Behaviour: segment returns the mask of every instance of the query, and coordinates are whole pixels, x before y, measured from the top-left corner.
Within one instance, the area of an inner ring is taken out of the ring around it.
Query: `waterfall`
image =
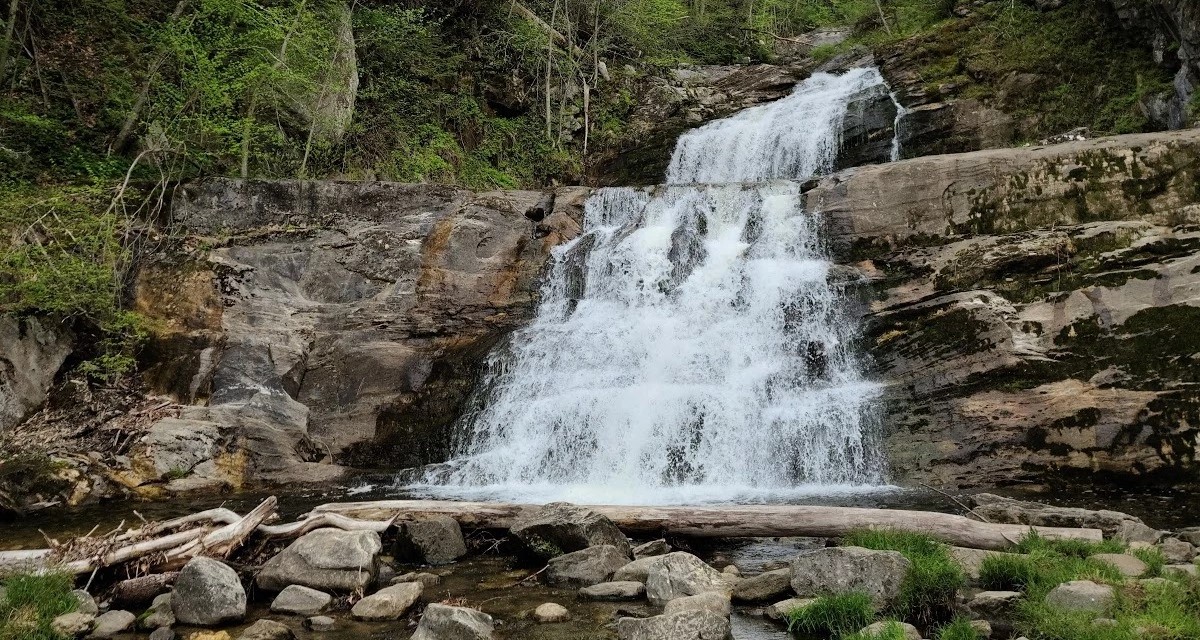
[[[569,499],[600,502],[655,502],[754,498],[788,492],[877,484],[883,479],[874,410],[879,386],[865,379],[852,345],[857,323],[846,307],[846,284],[833,277],[818,217],[802,212],[798,181],[833,169],[847,105],[853,97],[884,83],[876,69],[860,69],[838,76],[817,73],[785,98],[690,131],[678,141],[664,187],[601,189],[587,201],[582,235],[555,250],[535,320],[493,354],[473,408],[461,421],[455,459],[425,477],[434,492],[531,499]]]

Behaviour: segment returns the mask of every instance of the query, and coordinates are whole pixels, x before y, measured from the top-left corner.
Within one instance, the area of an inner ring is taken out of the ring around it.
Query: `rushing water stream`
[[[670,502],[754,499],[783,492],[828,492],[879,485],[884,479],[875,408],[879,386],[866,379],[851,345],[857,327],[843,286],[831,280],[820,218],[802,211],[798,181],[833,170],[848,106],[868,93],[887,90],[875,69],[857,69],[839,76],[817,73],[786,98],[695,129],[679,139],[663,187],[601,189],[586,204],[582,236],[556,250],[535,320],[493,356],[475,407],[462,421],[456,460],[425,478],[434,493],[468,494],[482,490],[492,496],[613,502]]]

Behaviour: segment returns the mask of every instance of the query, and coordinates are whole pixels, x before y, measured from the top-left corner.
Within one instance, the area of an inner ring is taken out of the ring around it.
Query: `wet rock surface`
[[[1200,239],[1193,227],[1200,219],[1200,198],[1195,190],[1200,133],[1189,130],[923,158],[853,169],[822,179],[805,194],[807,208],[828,216],[840,260],[859,269],[867,296],[863,347],[872,354],[877,376],[889,383],[883,397],[892,470],[900,478],[950,486],[983,486],[1077,478],[1159,477],[1167,480],[1191,477],[1197,410],[1195,368],[1182,366],[1200,346],[1185,330],[1200,317]]]

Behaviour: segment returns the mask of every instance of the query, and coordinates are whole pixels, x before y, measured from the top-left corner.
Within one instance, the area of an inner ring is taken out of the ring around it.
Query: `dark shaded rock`
[[[627,538],[607,517],[591,510],[566,503],[550,503],[531,513],[521,517],[510,527],[510,534],[521,542],[530,553],[544,559],[594,546],[607,545],[613,547],[628,559],[632,554]]]
[[[440,565],[454,562],[468,553],[459,523],[451,517],[440,517],[423,520],[399,523],[399,531],[397,537],[396,558],[402,562]]]

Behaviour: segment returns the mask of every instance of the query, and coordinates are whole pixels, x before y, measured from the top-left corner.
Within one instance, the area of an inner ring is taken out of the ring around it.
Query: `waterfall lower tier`
[[[831,279],[820,218],[803,212],[797,182],[763,182],[781,178],[804,179],[833,168],[847,104],[864,91],[887,89],[877,71],[863,68],[840,76],[817,74],[785,99],[696,129],[680,138],[664,187],[604,189],[587,202],[582,236],[557,250],[535,320],[494,353],[472,411],[461,420],[455,459],[425,479],[441,493],[613,502],[667,502],[750,499],[783,493],[822,492],[881,483],[883,476],[875,408],[879,387],[864,378],[852,345],[857,326],[848,308],[845,284]],[[682,185],[700,180],[754,184]]]

